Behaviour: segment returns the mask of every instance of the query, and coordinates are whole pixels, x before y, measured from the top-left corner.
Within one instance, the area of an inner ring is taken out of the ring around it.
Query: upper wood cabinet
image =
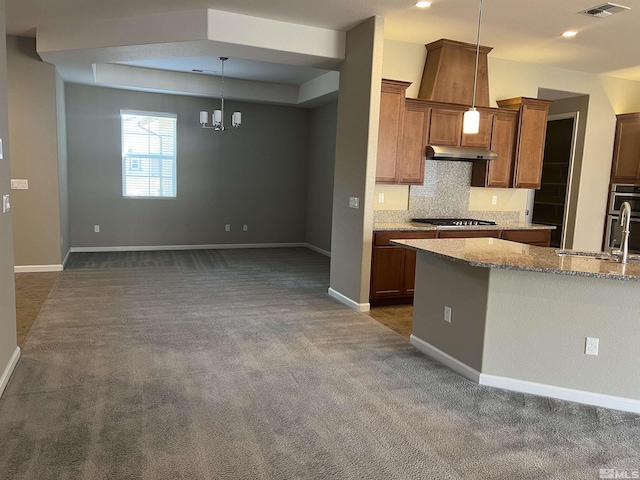
[[[398,175],[398,182],[404,184],[423,184],[424,180],[425,160],[425,151],[427,143],[427,138],[429,130],[431,108],[421,103],[407,99],[405,103],[404,120],[404,126],[402,136],[402,148],[399,162]]]
[[[460,145],[464,147],[486,148],[490,148],[492,140],[493,119],[494,115],[491,111],[485,110],[479,110],[480,115],[479,132],[476,134],[462,134],[462,137]]]
[[[461,141],[462,129],[463,110],[459,109],[439,107],[433,107],[431,111],[431,122],[429,132],[428,145],[450,146],[459,146]]]
[[[623,183],[640,184],[640,113],[625,114],[617,115],[612,167],[611,178],[611,183]]]
[[[499,107],[518,111],[518,129],[516,139],[513,180],[512,187],[517,188],[539,189],[542,175],[542,171],[546,133],[546,126],[549,106],[551,101],[522,97],[518,97],[497,102]]]
[[[472,172],[471,185],[476,187],[509,188],[512,184],[512,177],[514,165],[515,142],[517,127],[518,113],[511,111],[497,111],[493,115],[490,143],[491,150],[495,151],[497,155],[497,159],[489,161],[479,161],[473,162]]]
[[[398,160],[401,149],[401,143],[403,127],[405,103],[405,91],[411,83],[384,79],[382,83],[380,107],[377,159],[376,181],[380,183],[398,183]]]

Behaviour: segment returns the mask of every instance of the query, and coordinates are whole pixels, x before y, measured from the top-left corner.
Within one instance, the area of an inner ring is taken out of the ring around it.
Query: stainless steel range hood
[[[426,150],[426,159],[457,161],[478,161],[495,160],[497,157],[497,153],[489,149],[468,147],[438,146],[428,146]]]

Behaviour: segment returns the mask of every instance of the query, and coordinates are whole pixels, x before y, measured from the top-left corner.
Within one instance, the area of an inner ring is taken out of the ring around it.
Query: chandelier
[[[203,128],[213,129],[217,131],[224,131],[226,128],[224,124],[224,64],[228,59],[228,57],[219,57],[222,66],[221,69],[221,82],[222,86],[221,91],[221,109],[213,111],[211,118],[211,125],[209,125],[209,113],[206,111],[200,111],[200,123]],[[231,120],[231,127],[236,129],[240,127],[241,123],[241,112],[236,111],[232,113]]]

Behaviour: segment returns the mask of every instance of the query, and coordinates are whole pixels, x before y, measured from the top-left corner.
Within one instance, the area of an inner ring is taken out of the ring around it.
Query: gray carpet
[[[306,249],[282,249],[71,255],[72,268],[61,274],[26,340],[20,361],[0,403],[0,479],[441,479],[597,479],[599,468],[640,469],[640,416],[481,387],[462,378],[414,350],[406,340],[365,315],[354,312],[327,298],[328,259]]]

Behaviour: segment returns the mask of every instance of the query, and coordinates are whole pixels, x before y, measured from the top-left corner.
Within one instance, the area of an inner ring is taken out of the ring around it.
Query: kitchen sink
[[[570,256],[588,258],[592,258],[600,260],[611,261],[618,262],[618,255],[607,252],[594,252],[571,250],[561,249],[555,251],[558,256]],[[630,262],[640,262],[640,254],[628,254],[627,261]]]

